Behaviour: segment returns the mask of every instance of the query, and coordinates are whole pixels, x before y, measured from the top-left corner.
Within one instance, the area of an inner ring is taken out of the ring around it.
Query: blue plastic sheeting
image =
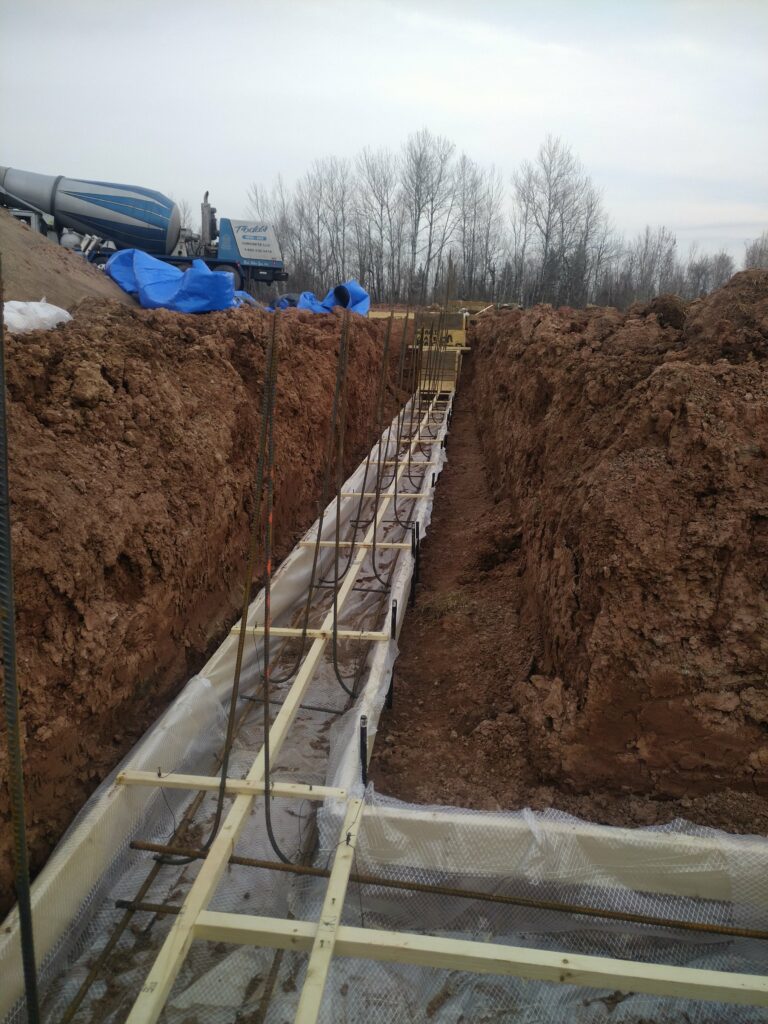
[[[318,313],[330,313],[334,307],[340,306],[361,315],[367,315],[370,308],[370,297],[368,293],[356,280],[352,279],[329,290],[323,301],[318,300],[314,293],[307,291],[301,293],[297,300],[293,295],[282,296],[268,308],[284,309],[291,307],[308,310]]]
[[[157,259],[138,249],[126,249],[111,255],[105,267],[106,272],[124,291],[136,296],[143,308],[164,308],[185,313],[200,313],[226,309],[241,305],[243,301],[254,301],[245,292],[236,292],[231,274],[211,271],[202,260],[195,259],[189,269],[184,271],[173,265]]]
[[[281,296],[266,308],[270,310],[278,309],[283,310],[290,308],[296,308],[299,297],[296,293],[288,293]]]

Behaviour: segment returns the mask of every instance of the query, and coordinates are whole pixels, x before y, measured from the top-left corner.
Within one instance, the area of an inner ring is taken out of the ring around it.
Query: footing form
[[[260,594],[249,610],[241,724],[232,754],[223,822],[206,858],[169,867],[130,847],[131,840],[198,846],[212,818],[219,783],[216,774],[239,626],[115,773],[92,797],[33,886],[33,908],[47,1019],[147,1022],[324,1021],[600,1021],[679,1020],[768,1021],[768,979],[761,977],[767,944],[746,934],[763,928],[768,904],[768,840],[727,835],[680,822],[663,828],[632,830],[595,826],[555,812],[506,814],[408,806],[379,796],[361,781],[391,684],[399,634],[418,562],[417,542],[429,529],[433,482],[442,470],[451,392],[411,402],[343,489],[340,524],[342,578],[334,585],[336,502],[325,513],[320,567],[328,587],[315,590],[311,625],[303,637],[299,623],[310,573],[317,523],[283,563],[272,584],[273,637],[283,645],[274,666],[269,803],[278,843],[292,860],[328,869],[308,875],[252,865],[276,860],[264,828],[265,781],[258,697],[264,602]],[[13,913],[0,936],[0,1018],[24,1020],[17,924]],[[712,925],[715,931],[689,933],[664,925],[601,918],[599,911]],[[374,464],[384,456],[389,468],[380,495],[372,489]],[[546,901],[592,908],[592,917],[546,908]],[[479,898],[450,897],[435,890],[441,886],[473,891]],[[337,670],[358,695],[350,705],[336,678]],[[400,890],[358,879],[372,876],[411,886]],[[334,586],[339,616],[334,624],[332,600]],[[739,938],[716,931],[741,930]]]

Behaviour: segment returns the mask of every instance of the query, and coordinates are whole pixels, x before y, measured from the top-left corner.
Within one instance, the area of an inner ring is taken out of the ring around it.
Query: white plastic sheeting
[[[449,808],[408,806],[369,791],[356,846],[356,871],[381,877],[539,900],[548,900],[664,918],[750,929],[764,929],[768,899],[768,842],[763,838],[729,835],[681,821],[658,827],[627,829],[594,826],[557,811],[494,813]],[[391,1022],[408,1019],[458,1022],[511,1021],[523,1024],[558,1024],[605,1021],[702,1024],[754,1024],[768,1020],[768,1010],[540,983],[509,977],[487,977],[440,969],[339,959],[334,959],[320,1019],[325,1024],[341,1020]],[[345,905],[342,924],[468,938],[485,942],[708,969],[760,974],[765,972],[766,942],[581,916],[554,911],[351,884]],[[313,878],[296,887],[292,912],[298,919],[317,919],[324,888]],[[320,849],[337,841],[340,817],[328,807],[320,817]]]
[[[4,302],[3,314],[5,328],[12,333],[25,333],[37,330],[49,330],[60,324],[71,320],[73,316],[69,312],[42,299],[38,302],[31,301],[27,302],[13,300]]]

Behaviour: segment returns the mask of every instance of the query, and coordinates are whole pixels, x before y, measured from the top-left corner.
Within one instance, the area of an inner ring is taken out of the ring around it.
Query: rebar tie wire
[[[272,676],[271,682],[281,684],[289,681],[299,668],[305,652],[313,592],[325,583],[333,587],[335,595],[338,587],[338,582],[346,573],[352,560],[363,501],[362,494],[365,490],[365,481],[359,498],[357,516],[353,524],[353,544],[347,560],[347,565],[342,573],[338,573],[338,542],[335,546],[334,563],[336,571],[334,580],[316,582],[318,564],[325,515],[329,500],[331,473],[336,463],[337,480],[339,473],[343,473],[343,442],[341,447],[342,457],[340,465],[338,460],[339,441],[343,439],[346,416],[342,417],[344,422],[339,421],[340,406],[345,402],[349,349],[349,314],[346,310],[342,323],[336,379],[328,439],[328,445],[310,578],[304,610],[299,650],[291,666],[279,677]],[[349,698],[354,699],[354,686],[352,691],[339,679],[343,689]],[[386,360],[382,360],[381,385],[386,381]],[[337,534],[340,521],[338,512],[341,484],[337,488]],[[366,482],[370,461],[370,453],[366,465]],[[358,670],[349,678],[360,678]],[[404,360],[404,353],[401,358],[401,372]],[[337,677],[341,674],[335,666]]]
[[[349,311],[345,310],[343,316],[339,361],[343,361],[343,377],[340,400],[340,420],[337,433],[336,474],[336,507],[334,557],[334,574],[332,598],[333,625],[332,630],[332,664],[337,681],[346,694],[354,700],[356,696],[356,687],[348,688],[339,668],[338,661],[338,606],[340,527],[341,515],[341,495],[344,473],[344,446],[346,427],[348,390],[347,383],[349,332]]]
[[[405,406],[398,418],[398,423],[395,448],[395,456],[396,464],[393,469],[391,479],[385,483],[382,476],[382,487],[388,487],[394,484],[393,505],[392,513],[394,521],[406,532],[412,528],[412,518],[407,518],[404,522],[400,517],[397,500],[398,496],[397,478],[400,459],[400,451],[403,441],[403,430],[407,412],[410,411],[409,438],[412,438],[414,431],[414,412],[417,400],[417,396],[415,388],[418,377],[418,354],[415,347],[416,355],[410,368],[411,390],[410,410]],[[406,474],[413,485],[417,487],[417,482],[412,479],[410,470],[411,450],[409,445],[407,456],[408,469]],[[390,422],[387,434],[386,450],[389,451],[392,425]],[[407,334],[407,319],[403,334],[403,345]],[[419,314],[415,313],[415,333]]]
[[[378,453],[376,476],[372,541],[371,553],[370,557],[372,571],[377,581],[386,587],[387,583],[379,574],[376,562],[376,546],[378,527],[378,516],[381,492],[381,482],[384,459],[382,459],[382,436],[384,432],[384,409],[385,375],[383,374],[381,379],[377,405],[377,419]],[[394,308],[390,313],[385,337],[383,359],[385,369],[388,365],[389,351],[394,318]],[[390,445],[387,441],[387,450]]]
[[[338,569],[340,531],[340,499],[343,482],[343,436],[340,441],[339,457],[337,461],[337,494],[336,539],[334,551],[335,578],[333,582],[333,623],[332,644],[333,666],[338,682],[354,700],[357,696],[357,689],[362,673],[364,660],[361,654],[355,673],[346,677],[342,676],[338,663],[338,617],[337,600],[339,577]],[[394,314],[391,310],[385,338],[382,367],[376,413],[379,441],[373,523],[374,524],[372,552],[370,556],[373,574],[387,591],[389,588],[394,568],[393,562],[386,580],[379,575],[375,562],[375,545],[381,489],[382,461],[383,407],[391,332]],[[345,684],[344,679],[354,679],[351,694]],[[371,447],[366,463],[365,480],[370,466]],[[350,554],[344,573],[348,570],[352,558]],[[360,506],[357,511],[359,523]],[[364,482],[362,492],[366,491]],[[343,400],[346,402],[346,391]]]
[[[2,650],[4,705],[8,759],[8,786],[10,798],[14,846],[14,878],[19,917],[22,961],[25,988],[27,1020],[31,1024],[40,1024],[40,1013],[31,903],[31,894],[26,833],[26,817],[16,656],[15,612],[8,463],[8,444],[5,359],[5,341],[3,315],[2,263],[0,258],[0,616],[2,620]]]
[[[423,356],[424,339],[422,330],[416,349],[412,368],[413,372],[412,381],[412,397],[410,405],[410,419],[408,431],[408,440],[413,440],[414,436],[420,429],[422,417],[421,412],[422,391],[421,386],[421,368]],[[406,531],[411,528],[413,521],[412,517],[407,517],[405,521],[401,520],[398,505],[398,490],[397,467],[395,467],[393,475],[394,492],[393,497],[393,519]],[[418,482],[413,480],[411,473],[413,444],[409,444],[406,457],[408,469],[406,474],[413,486],[418,488]],[[401,432],[398,437],[398,460],[402,434]],[[415,341],[419,334],[415,334]],[[424,445],[418,444],[422,449]]]
[[[352,538],[346,558],[346,563],[343,570],[335,573],[334,581],[324,579],[320,580],[319,586],[328,585],[338,586],[339,582],[345,577],[353,561],[361,514],[366,492],[371,460],[371,453],[377,437],[380,438],[383,427],[381,423],[381,415],[379,410],[378,417],[376,413],[372,414],[371,441],[365,463],[365,468],[355,517],[350,521],[352,526]],[[379,383],[379,400],[376,408],[380,410],[380,403],[383,397],[387,373],[387,359],[393,311],[391,311],[386,334]],[[342,484],[337,481],[337,526],[339,519],[339,497]],[[377,432],[377,422],[380,427]]]
[[[397,429],[395,450],[396,464],[392,472],[392,477],[385,482],[382,475],[382,488],[389,487],[395,479],[398,469],[403,430],[408,406],[404,406],[397,420],[398,425]],[[399,374],[400,385],[404,386],[405,370],[405,354],[407,347],[407,329],[409,312],[407,309],[401,343]],[[416,377],[415,372],[416,357],[415,355],[408,369],[409,386],[408,390],[411,396],[411,416],[410,429],[413,433],[413,405],[415,398]],[[411,450],[410,445],[407,454],[407,467],[406,475],[413,486],[417,487],[417,481],[413,480],[411,473]],[[419,311],[414,310],[414,345],[412,350],[416,353],[417,324],[418,325]],[[392,428],[391,421],[387,433],[386,451],[389,451]],[[397,514],[395,518],[399,521]]]

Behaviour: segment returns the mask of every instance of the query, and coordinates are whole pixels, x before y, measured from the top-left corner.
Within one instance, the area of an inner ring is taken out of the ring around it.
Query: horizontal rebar
[[[163,904],[138,900],[117,899],[114,904],[117,909],[122,909],[132,913],[141,912],[153,913],[159,915],[178,914],[180,910],[180,906],[169,904]]]
[[[306,703],[300,703],[298,706],[300,710],[337,715],[344,714],[346,709],[340,709],[332,708]],[[264,703],[264,698],[250,695],[239,694],[239,699],[262,704]],[[268,703],[272,706],[283,706],[284,700],[269,699]]]
[[[692,922],[556,901],[489,893],[442,885],[387,879],[379,876],[352,872],[349,880],[360,884],[466,899],[614,920],[630,923],[735,937],[768,940],[768,932],[702,922]],[[328,869],[232,855],[229,859],[230,864],[322,878],[331,877]],[[205,853],[192,847],[172,846],[135,839],[130,845],[133,849],[172,855],[204,859]],[[175,913],[179,908],[173,908],[166,912]]]

